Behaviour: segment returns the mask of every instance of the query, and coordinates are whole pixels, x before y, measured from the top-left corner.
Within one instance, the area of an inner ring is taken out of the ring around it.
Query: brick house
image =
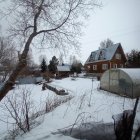
[[[87,73],[92,73],[96,75],[100,75],[107,70],[113,68],[121,68],[125,67],[126,60],[126,56],[125,55],[122,47],[120,43],[116,43],[118,44],[114,44],[114,45],[107,48],[101,49],[91,52],[90,56],[88,57],[87,61],[86,61],[84,66]]]

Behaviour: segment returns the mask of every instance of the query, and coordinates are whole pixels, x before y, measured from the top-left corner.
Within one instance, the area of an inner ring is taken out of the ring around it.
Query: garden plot
[[[49,84],[57,88],[64,89],[65,89],[72,92],[68,93],[73,96],[74,96],[74,98],[63,104],[57,107],[56,109],[49,113],[43,116],[43,120],[42,123],[33,129],[28,133],[17,137],[16,140],[41,140],[45,139],[50,140],[60,140],[58,139],[65,140],[73,140],[76,139],[59,133],[56,133],[62,130],[71,128],[74,124],[74,128],[81,125],[90,122],[101,123],[113,123],[113,121],[112,116],[123,112],[123,110],[129,110],[133,109],[134,104],[135,100],[130,99],[118,96],[99,89],[99,86],[100,82],[95,80],[93,81],[92,79],[76,78],[76,80],[71,80],[71,78],[64,78],[66,79],[58,80],[53,80],[53,82]],[[32,97],[36,103],[35,103],[38,107],[36,108],[41,108],[45,105],[42,105],[44,100],[45,102],[47,98],[51,98],[51,94],[53,96],[58,96],[48,90],[42,91],[41,90],[41,86],[39,85],[28,85],[27,88],[32,89]],[[140,107],[138,107],[138,112],[136,118],[140,123]],[[39,120],[42,119],[41,115],[40,117],[39,117],[35,120]],[[63,98],[61,95],[59,98]]]

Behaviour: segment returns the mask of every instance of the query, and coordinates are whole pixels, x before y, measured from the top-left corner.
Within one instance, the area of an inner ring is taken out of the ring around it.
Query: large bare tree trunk
[[[32,33],[28,39],[25,45],[25,47],[22,53],[18,63],[16,66],[16,67],[13,71],[9,78],[4,85],[0,90],[0,102],[8,92],[12,87],[15,83],[17,77],[21,71],[26,65],[26,59],[29,49],[29,47],[32,41],[36,34],[34,33]]]
[[[26,60],[30,45],[34,37],[38,35],[41,44],[47,44],[49,47],[54,48],[61,48],[65,50],[66,46],[77,48],[81,45],[79,43],[77,39],[77,38],[81,36],[82,18],[79,17],[88,17],[88,13],[87,12],[88,10],[92,10],[94,6],[98,6],[100,5],[95,3],[97,2],[93,0],[58,0],[60,1],[52,0],[53,1],[41,0],[38,1],[34,0],[23,0],[17,1],[19,0],[15,1],[12,1],[12,8],[9,6],[10,13],[8,14],[13,13],[14,13],[15,20],[11,23],[16,23],[11,26],[10,35],[11,33],[14,37],[18,37],[20,38],[16,38],[21,44],[25,42],[26,41],[24,48],[24,49],[21,55],[18,63],[7,81],[4,85],[0,90],[0,101],[1,101],[11,88],[13,86],[18,75],[21,71],[26,65]],[[11,12],[11,9],[15,11]]]

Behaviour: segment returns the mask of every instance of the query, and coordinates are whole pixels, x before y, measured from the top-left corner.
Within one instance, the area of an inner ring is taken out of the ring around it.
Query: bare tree
[[[0,81],[3,82],[4,82],[7,77],[7,75],[8,77],[11,71],[12,71],[16,61],[16,52],[14,44],[7,38],[3,37],[0,36],[0,73],[1,71],[0,75],[1,77]]]
[[[8,111],[8,112],[10,116],[14,121],[16,126],[16,129],[19,130],[23,131],[25,133],[28,131],[30,131],[31,119],[29,119],[29,116],[33,115],[32,114],[33,108],[33,104],[30,98],[30,93],[31,95],[30,91],[26,90],[27,89],[22,89],[21,92],[21,94],[16,93],[12,94],[9,96],[7,96],[3,106],[3,109]]]
[[[5,62],[9,60],[10,62],[14,60],[13,59],[17,58],[15,56],[16,50],[14,44],[7,38],[0,36],[0,64],[6,65],[7,62]]]
[[[40,54],[39,59],[40,64],[44,58],[45,60],[48,65],[48,60],[46,56],[47,55],[41,55]]]
[[[63,65],[64,62],[63,57],[64,59],[64,54],[62,53],[60,53],[58,60],[59,58],[59,64],[62,65]]]
[[[27,67],[32,67],[34,64],[32,53],[32,52],[31,48],[28,53],[27,57],[26,61],[27,59]]]
[[[76,57],[75,55],[70,55],[69,59],[69,63],[70,65],[80,63],[80,62]]]
[[[12,19],[14,20],[15,18],[15,21],[10,31],[20,42],[22,42],[23,47],[23,51],[17,65],[7,81],[0,91],[0,100],[4,99],[3,98],[8,92],[13,85],[19,73],[26,65],[26,59],[30,46],[33,41],[41,39],[41,44],[46,43],[47,43],[48,47],[63,49],[67,46],[72,47],[78,47],[79,45],[78,41],[76,40],[81,34],[81,28],[82,22],[81,24],[82,17],[87,17],[87,12],[92,9],[96,6],[98,6],[98,4],[93,0],[50,0],[11,0],[12,4],[14,4],[14,10]]]
[[[103,41],[100,43],[100,47],[99,48],[101,49],[111,47],[114,43],[111,39],[107,38],[109,39]]]
[[[32,74],[33,70],[34,69],[36,65],[34,61],[32,56],[32,52],[31,49],[30,49],[27,56],[26,60],[27,62],[25,63],[27,63],[25,67],[21,70],[20,75],[26,75],[24,76]],[[18,53],[18,57],[20,60],[20,56],[21,56],[19,51]]]

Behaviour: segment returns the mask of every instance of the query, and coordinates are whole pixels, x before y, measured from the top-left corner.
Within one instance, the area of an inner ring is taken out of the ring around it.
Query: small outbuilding
[[[70,65],[58,65],[57,68],[57,76],[60,77],[68,77],[70,73]]]
[[[140,97],[140,69],[136,68],[135,69],[133,68],[134,69],[128,68],[130,69],[126,68],[121,68],[123,69],[110,69],[103,73],[103,74],[101,78],[100,88],[107,91],[115,93],[120,95],[129,97],[133,98]]]

